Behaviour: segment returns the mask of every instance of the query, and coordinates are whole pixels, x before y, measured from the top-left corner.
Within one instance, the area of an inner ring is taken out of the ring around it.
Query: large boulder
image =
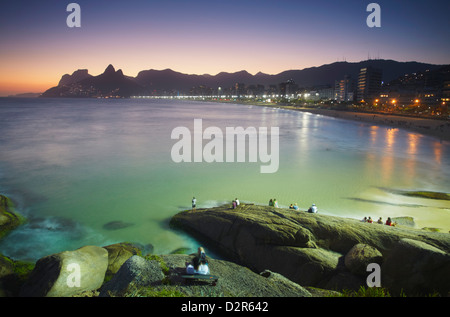
[[[382,286],[388,287],[393,293],[398,294],[403,291],[408,294],[415,295],[429,295],[437,292],[442,295],[447,296],[450,290],[450,254],[438,248],[424,242],[410,239],[402,239],[398,241],[384,261],[381,267],[381,272]]]
[[[126,292],[132,292],[133,287],[137,289],[153,285],[160,284],[164,276],[161,268],[159,262],[155,261],[149,261],[140,256],[133,255],[122,265],[118,272],[114,275],[112,279],[103,286],[100,293],[100,297],[113,296],[121,296]]]
[[[345,265],[348,270],[353,273],[357,275],[367,275],[367,266],[371,263],[382,264],[382,255],[377,249],[366,244],[356,244],[345,256]]]
[[[108,265],[108,253],[106,249],[95,246],[86,246],[74,251],[67,251],[47,256],[38,260],[35,267],[26,283],[23,286],[20,295],[24,297],[68,297],[86,291],[98,290],[103,283]]]
[[[138,255],[142,252],[139,248],[130,243],[122,242],[124,243],[118,243],[110,245],[104,247],[108,252],[108,264],[107,275],[109,276],[114,275],[127,260],[134,255]]]

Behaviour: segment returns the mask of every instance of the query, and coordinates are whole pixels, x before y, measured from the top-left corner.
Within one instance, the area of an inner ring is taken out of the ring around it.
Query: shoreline
[[[335,118],[350,120],[386,126],[393,128],[399,128],[437,138],[441,141],[450,141],[450,122],[445,120],[411,117],[393,114],[371,113],[361,112],[343,111],[324,109],[318,109],[300,108],[298,109],[292,109],[299,111],[322,115]]]
[[[411,116],[393,113],[391,114],[376,112],[353,111],[347,110],[337,110],[313,107],[312,108],[304,107],[298,107],[290,105],[282,105],[274,103],[242,102],[237,101],[229,102],[208,100],[206,101],[227,104],[232,104],[282,109],[287,110],[305,112],[329,117],[366,123],[393,128],[398,128],[406,130],[435,138],[439,141],[445,141],[450,142],[450,120],[435,118],[427,118]]]
[[[445,141],[450,142],[450,121],[446,120],[427,118],[414,117],[395,114],[373,113],[368,112],[352,111],[337,110],[313,108],[304,108],[289,106],[278,106],[264,105],[264,106],[296,111],[307,112],[314,114],[341,119],[367,123],[371,124],[384,126],[392,128],[399,128],[424,135],[433,137],[441,141]],[[256,104],[255,104],[255,106],[261,106]]]

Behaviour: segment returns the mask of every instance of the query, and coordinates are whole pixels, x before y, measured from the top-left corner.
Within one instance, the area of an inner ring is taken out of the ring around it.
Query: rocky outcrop
[[[23,283],[25,282],[34,266],[34,264],[32,263],[21,261],[17,261],[5,256],[0,254],[0,297],[10,297],[17,296]]]
[[[448,252],[424,242],[412,239],[405,238],[398,241],[394,246],[382,265],[382,282],[390,288],[395,294],[404,291],[409,294],[416,295],[425,293],[432,294],[436,292],[443,294],[448,294],[450,287],[450,256]]]
[[[225,257],[233,258],[234,262],[208,258],[209,266],[212,274],[219,276],[219,281],[216,286],[201,281],[188,285],[181,275],[185,273],[186,263],[192,261],[193,255],[180,254],[160,255],[142,255],[141,247],[128,243],[119,243],[103,247],[86,246],[74,251],[66,251],[39,259],[34,267],[0,256],[0,296],[18,296],[30,296],[65,297],[89,293],[93,296],[177,296],[295,297],[326,296],[323,289],[330,290],[356,289],[366,285],[368,263],[378,263],[381,268],[381,284],[393,294],[420,295],[439,294],[448,295],[450,283],[450,235],[446,233],[431,232],[401,226],[395,227],[318,214],[312,214],[277,208],[243,204],[235,210],[227,206],[182,212],[172,218],[171,225],[189,232],[206,242],[210,250],[214,246],[219,247]]]
[[[15,212],[13,202],[7,197],[3,195],[0,195],[0,239],[9,232],[17,227],[24,222],[24,218],[20,215]]]
[[[62,297],[71,296],[84,291],[89,291],[98,289],[103,283],[108,265],[108,253],[106,249],[95,246],[86,246],[74,251],[67,251],[55,254],[42,258],[36,262],[36,265],[29,278],[22,288],[20,296],[27,297]]]
[[[134,255],[138,255],[141,254],[141,250],[137,247],[129,243],[116,243],[118,244],[109,245],[104,247],[108,253],[108,265],[106,275],[110,276],[114,275],[127,260]]]
[[[444,279],[439,280],[440,274],[446,273],[449,267],[450,234],[431,232],[401,226],[395,227],[372,223],[365,223],[352,219],[300,212],[263,206],[245,205],[234,210],[226,206],[208,209],[181,212],[172,218],[171,225],[188,232],[209,245],[214,246],[243,265],[247,266],[258,272],[268,269],[278,273],[301,285],[326,288],[358,288],[365,285],[365,278],[360,278],[362,267],[369,261],[381,262],[382,285],[394,289],[402,288],[405,293],[426,294],[436,291],[446,295],[450,286]],[[405,240],[417,242],[415,248],[408,248],[408,258],[412,261],[419,260],[424,252],[427,254],[434,250],[433,261],[421,261],[419,266],[413,262],[405,266],[396,260],[395,253],[401,254],[397,249],[404,248]],[[421,272],[431,281],[426,285],[411,278],[408,283],[395,276],[400,270],[405,278],[411,273],[415,276]],[[369,257],[363,256],[369,248],[372,252]],[[344,258],[348,253],[347,268]],[[364,248],[354,247],[359,244],[363,244]]]

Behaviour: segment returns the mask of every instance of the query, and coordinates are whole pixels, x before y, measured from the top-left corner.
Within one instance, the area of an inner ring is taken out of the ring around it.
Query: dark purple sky
[[[122,69],[126,75],[135,76],[140,70],[170,68],[176,71],[194,74],[216,74],[222,71],[232,72],[246,70],[253,74],[259,71],[274,74],[290,69],[301,69],[344,60],[356,62],[370,58],[394,59],[400,61],[416,61],[437,64],[450,64],[450,0],[412,1],[397,0],[381,1],[347,0],[285,1],[244,0],[238,1],[178,1],[170,0],[160,1],[138,0],[121,1],[91,0],[69,1],[56,0],[28,1],[17,0],[0,4],[0,95],[11,93],[34,91],[39,92],[57,84],[61,76],[81,68],[87,68],[91,74],[98,75],[110,64]],[[366,24],[366,6],[373,1],[381,6],[381,28],[369,28]],[[66,24],[66,7],[71,2],[77,2],[81,8],[81,28],[69,28]]]

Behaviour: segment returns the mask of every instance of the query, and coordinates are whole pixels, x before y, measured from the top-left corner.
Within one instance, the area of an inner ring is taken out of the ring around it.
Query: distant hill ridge
[[[291,79],[300,87],[308,88],[318,86],[333,85],[335,80],[339,80],[348,75],[356,79],[360,69],[369,66],[381,69],[383,73],[383,81],[388,82],[406,74],[435,69],[444,66],[417,62],[400,62],[392,60],[368,60],[359,62],[337,62],[316,67],[312,67],[299,70],[288,70],[274,75],[259,73],[253,75],[244,70],[232,73],[222,72],[215,75],[204,74],[200,75],[180,73],[170,69],[160,70],[143,70],[135,77],[125,76],[121,70],[116,71],[110,64],[103,73],[97,76],[90,75],[87,69],[76,70],[72,75],[66,74],[62,76],[58,86],[51,88],[42,94],[43,97],[87,97],[112,96],[129,97],[133,95],[145,95],[175,93],[187,93],[192,87],[205,86],[213,89],[233,87],[237,83],[242,83],[248,85],[276,85]]]

